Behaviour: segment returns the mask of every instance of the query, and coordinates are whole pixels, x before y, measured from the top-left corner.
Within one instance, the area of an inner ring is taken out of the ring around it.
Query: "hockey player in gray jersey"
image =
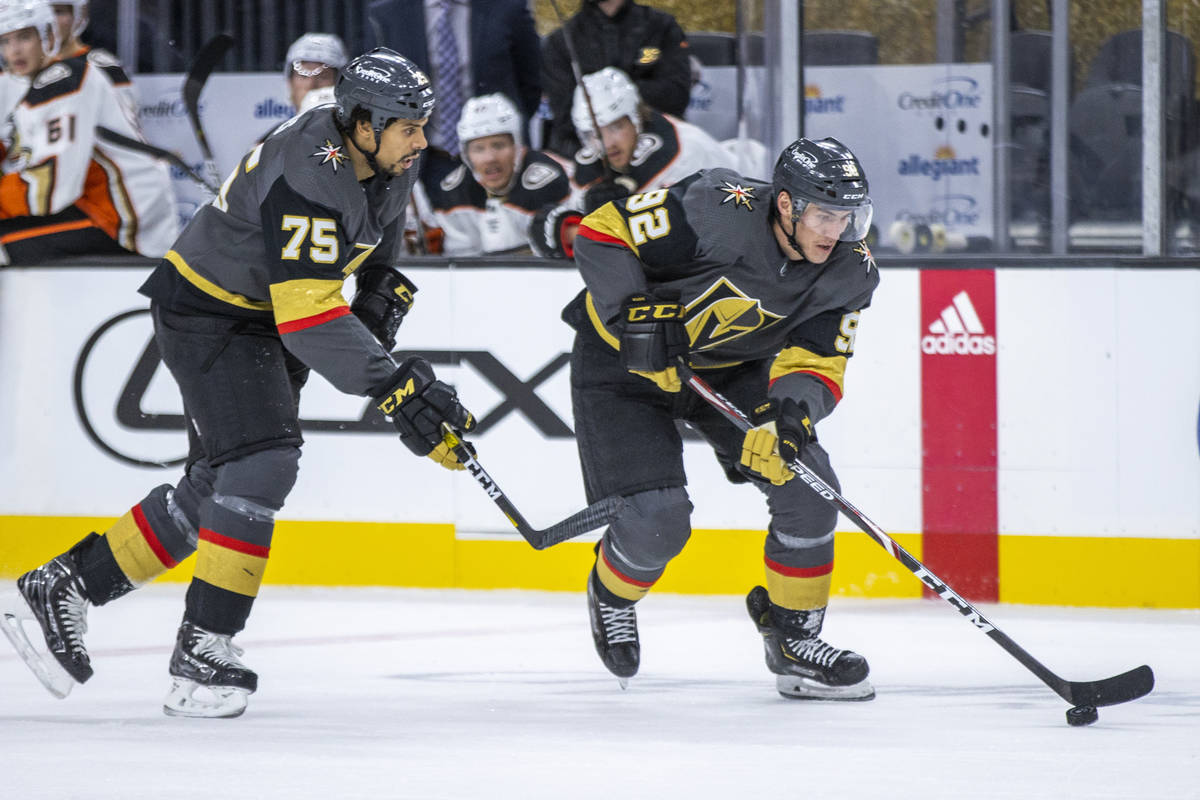
[[[576,240],[576,259],[587,288],[564,311],[564,319],[577,330],[570,371],[576,432],[588,498],[622,495],[637,513],[627,513],[605,531],[586,587],[595,646],[606,667],[624,681],[638,672],[640,648],[634,604],[648,592],[690,537],[690,511],[677,420],[685,421],[709,442],[731,482],[753,481],[765,495],[771,519],[764,549],[766,587],[754,587],[746,601],[764,642],[767,663],[785,697],[866,701],[874,696],[863,656],[828,645],[820,636],[830,590],[836,512],[784,466],[798,455],[830,486],[838,485],[827,454],[817,441],[814,426],[832,412],[842,396],[845,367],[853,351],[860,314],[869,304],[880,277],[864,238],[872,215],[866,178],[856,157],[836,139],[796,140],[779,156],[770,185],[724,169],[702,170],[671,186],[606,204],[583,219]],[[743,435],[700,398],[683,389],[674,364],[683,356],[718,391],[740,407],[754,409],[755,428]]]
[[[158,351],[181,389],[191,448],[185,474],[176,486],[158,485],[103,535],[89,534],[69,551],[18,578],[19,603],[0,614],[0,625],[41,681],[60,698],[93,674],[83,639],[88,605],[103,605],[152,580],[196,552],[196,563],[168,672],[174,680],[163,710],[181,716],[238,716],[257,687],[257,675],[240,661],[241,650],[230,639],[244,627],[268,561],[275,517],[295,483],[302,440],[296,404],[311,367],[345,393],[372,397],[414,454],[427,455],[448,468],[463,468],[442,442],[442,424],[467,432],[475,423],[450,386],[436,379],[429,362],[415,356],[395,363],[389,350],[415,289],[394,267],[404,210],[425,142],[423,130],[435,103],[428,77],[401,55],[381,47],[348,63],[335,87],[336,107],[321,106],[297,117],[247,154],[226,179],[216,199],[200,210],[141,289],[150,298]],[[52,658],[41,658],[23,632],[22,616],[38,621]],[[357,272],[354,302],[343,300],[343,280]]]

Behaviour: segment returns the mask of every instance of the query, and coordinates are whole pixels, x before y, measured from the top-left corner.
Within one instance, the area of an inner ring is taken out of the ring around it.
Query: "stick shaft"
[[[988,620],[978,610],[897,543],[882,529],[796,458],[787,465],[802,481],[840,511],[934,592],[1064,699],[1073,704],[1109,705],[1135,699],[1149,692],[1153,685],[1153,674],[1148,667],[1143,666],[1118,676],[1094,682],[1067,682],[1044,665]],[[741,430],[747,431],[753,426],[745,413],[701,379],[681,358],[677,367],[680,376],[689,387]]]

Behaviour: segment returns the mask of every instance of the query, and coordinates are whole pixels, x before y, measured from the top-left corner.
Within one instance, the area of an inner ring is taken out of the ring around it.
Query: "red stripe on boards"
[[[920,274],[920,310],[923,520],[922,525],[922,561],[961,595],[973,601],[997,601],[999,596],[998,559],[996,313],[995,275],[993,270],[922,270]]]

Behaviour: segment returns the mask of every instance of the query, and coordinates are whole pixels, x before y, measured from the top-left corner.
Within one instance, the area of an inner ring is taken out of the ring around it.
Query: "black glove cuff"
[[[689,339],[683,320],[684,309],[679,303],[646,295],[633,295],[624,301],[621,311],[622,330],[621,339],[621,362],[624,369],[651,372],[660,372],[673,365],[678,357],[688,355]]]
[[[357,277],[357,289],[350,307],[352,312],[389,352],[394,348],[396,333],[404,317],[412,307],[417,287],[397,270],[386,267],[372,267],[360,271]]]

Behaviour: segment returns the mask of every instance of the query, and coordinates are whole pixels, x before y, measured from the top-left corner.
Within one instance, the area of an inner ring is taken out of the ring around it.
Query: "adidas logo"
[[[929,325],[929,333],[921,338],[921,350],[927,354],[962,355],[992,355],[996,352],[994,336],[985,335],[985,330],[966,291],[960,291],[953,299],[951,304],[942,311],[940,317]]]

